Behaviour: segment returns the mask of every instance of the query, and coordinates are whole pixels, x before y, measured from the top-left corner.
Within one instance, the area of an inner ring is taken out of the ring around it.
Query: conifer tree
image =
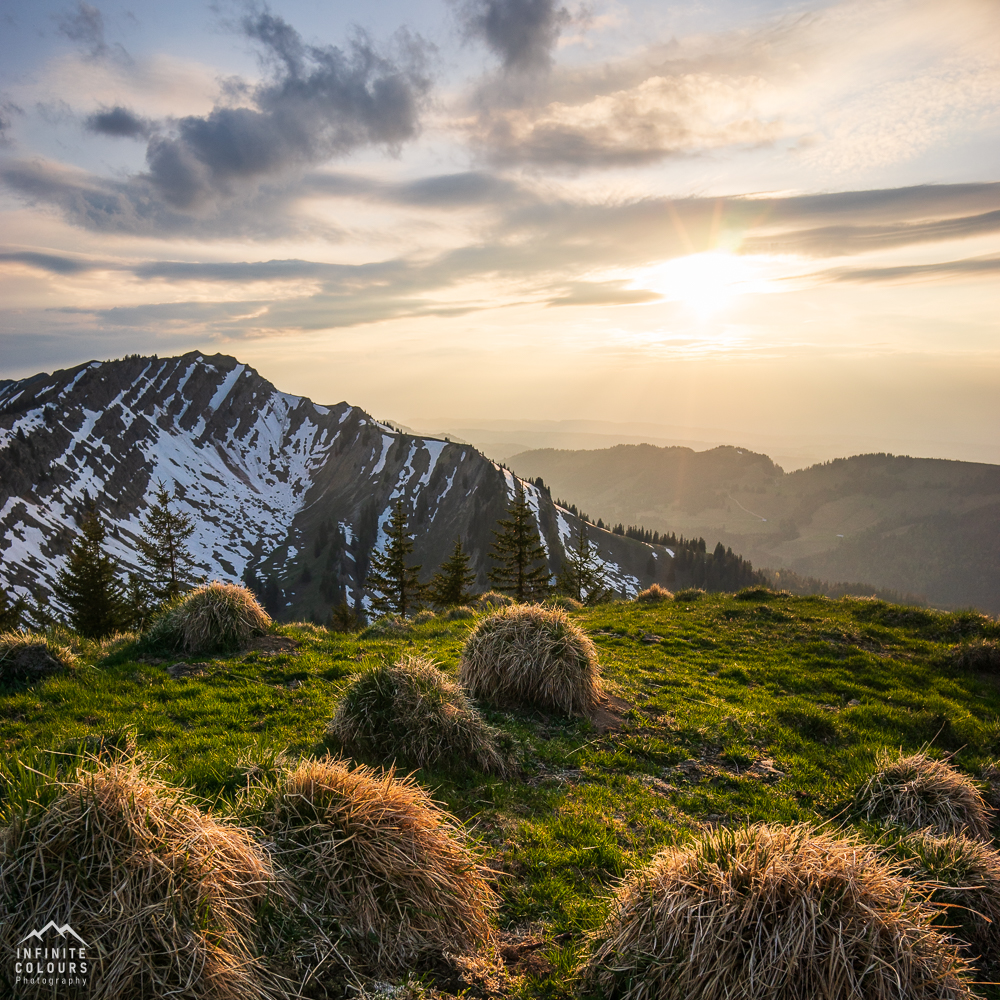
[[[373,610],[380,614],[394,613],[404,617],[419,607],[425,598],[426,588],[419,581],[420,565],[410,566],[406,561],[413,548],[413,540],[408,530],[407,517],[404,502],[401,498],[395,505],[387,529],[387,541],[383,552],[372,552],[365,586],[372,598]]]
[[[143,524],[144,536],[137,541],[139,561],[150,574],[149,586],[154,599],[160,602],[173,599],[195,581],[192,571],[195,563],[185,543],[194,530],[189,516],[170,510],[171,498],[164,484],[161,480],[157,485],[156,502],[150,507]]]
[[[595,604],[607,598],[610,593],[602,565],[590,544],[586,524],[582,519],[578,526],[576,545],[566,549],[564,563],[559,575],[557,585],[560,591],[579,601],[590,604]]]
[[[60,572],[54,587],[55,596],[69,609],[69,623],[80,635],[100,640],[123,625],[122,589],[117,577],[117,561],[104,552],[105,529],[96,510],[92,508],[82,521],[80,535],[71,547],[67,567]]]
[[[468,556],[463,549],[461,539],[457,538],[452,555],[442,564],[430,583],[430,593],[433,603],[441,607],[461,606],[467,604],[471,596],[468,588],[477,575],[470,569]]]
[[[28,602],[23,597],[17,596],[12,602],[5,590],[0,590],[0,631],[14,631],[22,626],[29,608]]]
[[[508,518],[498,522],[498,530],[493,530],[494,538],[490,553],[496,565],[489,573],[490,582],[501,591],[510,594],[520,601],[541,599],[548,593],[550,576],[546,552],[540,541],[532,510],[526,499],[522,486],[518,481],[515,496],[508,511]]]

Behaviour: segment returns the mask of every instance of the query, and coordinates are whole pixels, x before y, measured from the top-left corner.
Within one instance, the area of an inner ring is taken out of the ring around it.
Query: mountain
[[[1000,466],[879,454],[838,459],[787,474],[765,455],[730,446],[697,452],[689,448],[626,445],[595,451],[534,450],[513,457],[509,463],[520,475],[544,478],[556,495],[570,497],[593,517],[720,539],[758,566],[793,569],[798,574],[833,581],[857,581],[923,596],[936,607],[974,606],[996,615],[1000,610]]]
[[[193,353],[169,359],[134,356],[0,383],[0,576],[11,591],[34,601],[47,600],[84,512],[95,503],[109,530],[108,547],[126,569],[137,569],[136,538],[158,480],[176,492],[178,509],[190,515],[196,528],[190,546],[205,577],[253,583],[279,618],[325,620],[332,604],[347,596],[355,606],[364,600],[362,589],[371,551],[385,542],[385,522],[398,497],[411,505],[415,555],[427,580],[461,537],[471,556],[479,588],[486,589],[492,531],[516,489],[513,475],[468,445],[398,432],[345,401],[328,407],[284,393],[233,357]],[[613,589],[628,596],[663,574],[671,558],[660,548],[594,528],[590,533]],[[545,487],[523,483],[555,574],[579,521],[569,510],[556,508]]]

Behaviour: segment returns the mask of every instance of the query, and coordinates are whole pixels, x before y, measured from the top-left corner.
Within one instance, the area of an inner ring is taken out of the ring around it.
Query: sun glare
[[[762,291],[765,280],[753,259],[719,251],[709,251],[671,260],[632,275],[634,284],[658,293],[668,300],[682,302],[701,319],[707,319],[729,305],[737,295],[752,291]]]

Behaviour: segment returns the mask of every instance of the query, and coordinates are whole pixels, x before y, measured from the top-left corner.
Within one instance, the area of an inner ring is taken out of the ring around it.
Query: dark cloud
[[[11,145],[13,141],[10,136],[13,116],[24,114],[23,109],[19,106],[12,102],[4,100],[0,100],[0,147]]]
[[[357,175],[339,174],[315,174],[305,179],[304,186],[309,192],[340,197],[361,197],[392,204],[444,209],[491,205],[511,206],[534,200],[528,191],[518,183],[486,172],[468,171],[459,173],[434,176],[413,181],[395,184],[377,181]]]
[[[459,18],[466,36],[480,40],[498,57],[505,71],[526,71],[547,69],[551,63],[551,54],[562,28],[571,21],[570,12],[556,4],[555,0],[466,0],[458,6]]]
[[[196,208],[214,199],[231,197],[249,181],[345,154],[362,147],[379,145],[394,151],[418,133],[421,106],[431,84],[427,69],[427,47],[418,39],[405,33],[397,34],[393,56],[379,52],[366,34],[358,33],[345,48],[307,46],[296,31],[282,19],[264,11],[242,21],[245,34],[263,47],[265,61],[273,70],[273,78],[252,90],[254,107],[218,107],[206,116],[188,116],[178,121],[174,135],[153,137],[146,151],[150,180],[170,205],[181,210]]]
[[[976,277],[1000,271],[1000,256],[984,256],[979,257],[918,265],[860,268],[844,268],[832,269],[815,276],[837,281],[852,282],[892,282],[933,277]]]
[[[239,199],[221,200],[202,206],[201,212],[182,212],[167,203],[158,187],[144,174],[123,180],[111,180],[66,169],[38,160],[9,160],[0,164],[0,181],[30,203],[51,205],[58,210],[72,223],[97,232],[135,234],[155,238],[182,236],[205,239],[235,237],[251,240],[266,239],[297,233],[317,236],[336,242],[342,236],[333,226],[296,215],[291,209],[297,193],[290,185],[259,185]]]
[[[6,163],[0,169],[0,179],[29,200],[56,205],[72,222],[94,230],[160,236],[176,235],[272,237],[317,225],[290,218],[289,205],[300,192],[293,189],[303,167],[373,145],[393,152],[418,133],[422,108],[430,87],[429,62],[432,50],[420,39],[401,30],[387,52],[380,50],[365,33],[357,33],[345,47],[307,45],[290,25],[266,11],[243,19],[241,30],[261,47],[269,78],[241,94],[252,106],[218,106],[205,116],[187,116],[173,123],[170,131],[153,131],[153,125],[122,106],[103,110],[87,118],[87,128],[108,135],[149,137],[146,153],[148,171],[123,180],[108,180],[65,171],[39,162]],[[100,11],[82,2],[74,14],[65,18],[61,29],[76,41],[89,44],[96,58],[107,50]],[[226,91],[231,97],[240,90],[230,82]]]
[[[88,131],[112,137],[127,138],[148,138],[153,130],[153,123],[122,106],[114,106],[92,114],[85,119],[84,125]]]
[[[52,273],[66,275],[86,272],[93,270],[97,267],[93,262],[65,256],[31,251],[12,251],[8,252],[0,251],[0,263],[5,261],[22,264]]]
[[[100,9],[87,3],[81,0],[72,11],[65,12],[56,19],[59,30],[63,35],[76,43],[88,58],[97,60],[111,57],[123,62],[131,62],[131,58],[120,44],[109,45],[105,39],[104,20]]]

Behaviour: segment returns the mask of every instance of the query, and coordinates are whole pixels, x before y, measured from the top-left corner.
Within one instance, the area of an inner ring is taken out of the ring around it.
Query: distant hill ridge
[[[345,401],[327,407],[280,391],[251,368],[228,356],[193,353],[171,358],[133,356],[0,383],[0,583],[32,601],[47,600],[83,513],[94,503],[109,527],[109,548],[125,569],[136,568],[135,538],[158,479],[178,491],[178,505],[196,524],[191,546],[202,572],[209,578],[253,582],[279,617],[325,619],[332,604],[346,597],[356,606],[364,602],[363,586],[372,550],[384,544],[386,520],[396,499],[403,497],[412,511],[415,558],[429,578],[460,536],[471,556],[479,587],[486,590],[492,532],[515,490],[515,476],[468,445],[399,432]],[[736,554],[686,550],[675,560],[663,548],[594,528],[590,533],[614,592],[629,597],[651,582],[720,582],[734,587],[757,579]],[[556,507],[546,487],[523,482],[555,575],[580,523],[571,511]]]
[[[643,525],[649,529],[718,538],[758,567],[787,568],[802,576],[830,580],[863,580],[875,586],[923,596],[937,607],[973,607],[1000,614],[1000,466],[956,461],[876,454],[837,459],[787,474],[767,456],[729,445],[698,452],[689,448],[631,444],[586,451],[533,450],[511,457],[510,464],[520,476],[541,476],[558,495],[569,496],[595,519]]]

